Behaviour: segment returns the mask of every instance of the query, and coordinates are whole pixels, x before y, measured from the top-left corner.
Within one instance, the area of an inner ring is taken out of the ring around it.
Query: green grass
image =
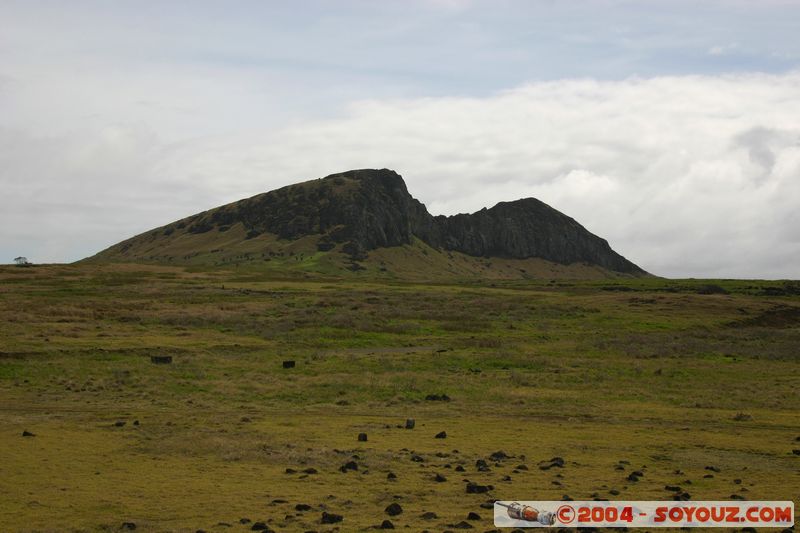
[[[398,500],[406,511],[392,520],[399,529],[443,531],[475,510],[477,531],[491,530],[491,510],[479,508],[489,497],[464,494],[464,478],[496,486],[489,496],[499,499],[607,498],[614,489],[625,499],[670,499],[664,485],[680,484],[696,499],[793,499],[800,495],[800,458],[791,452],[800,447],[799,297],[794,283],[777,281],[626,279],[427,282],[352,276],[297,279],[258,269],[85,264],[0,270],[0,450],[0,531],[116,531],[125,520],[145,531],[247,530],[238,519],[267,520],[276,531],[327,530],[318,522],[323,509],[345,515],[340,531],[357,531],[382,522],[387,503]],[[500,449],[516,457],[485,472],[475,471],[475,460]],[[613,468],[620,459],[647,473],[637,484]],[[568,461],[562,472],[540,471],[536,463],[558,454]],[[337,468],[356,454],[360,472],[342,474]],[[149,356],[172,354],[173,365],[152,365]],[[312,270],[319,258],[310,254],[297,262]],[[398,428],[408,416],[418,420],[413,432]],[[430,394],[449,395],[449,402],[425,400]],[[309,503],[313,511],[296,513],[295,503]],[[440,518],[426,522],[419,515],[434,510]],[[707,465],[717,465],[722,471],[708,479]],[[284,371],[281,361],[296,360],[296,368]],[[443,484],[430,480],[437,471],[448,478]],[[360,431],[370,434],[367,444],[355,441]],[[424,456],[423,464],[410,461],[411,452]],[[312,467],[318,474],[285,473]],[[389,470],[397,474],[397,481],[386,481]],[[445,429],[448,439],[432,438]]]

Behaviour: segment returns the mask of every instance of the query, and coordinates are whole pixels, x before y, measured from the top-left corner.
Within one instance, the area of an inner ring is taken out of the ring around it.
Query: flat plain
[[[800,286],[795,282],[765,281],[632,279],[411,282],[351,277],[282,276],[253,269],[83,264],[0,268],[0,531],[115,531],[135,525],[137,531],[249,531],[258,521],[275,531],[364,531],[389,519],[395,528],[413,531],[492,530],[492,499],[759,499],[800,500]],[[403,512],[390,516],[384,510],[396,502]],[[154,364],[153,356],[172,357],[170,364]]]

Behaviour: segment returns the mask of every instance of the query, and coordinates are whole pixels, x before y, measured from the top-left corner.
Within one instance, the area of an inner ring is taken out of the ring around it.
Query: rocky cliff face
[[[309,235],[320,235],[319,250],[328,250],[342,242],[344,251],[359,259],[372,249],[409,244],[415,236],[436,248],[485,257],[527,258],[536,257],[563,264],[584,262],[619,272],[635,274],[644,273],[641,269],[612,250],[606,241],[589,232],[574,220],[534,198],[500,203],[490,209],[447,217],[430,215],[424,205],[410,195],[402,178],[392,170],[354,170],[283,188],[213,210],[195,217],[188,231],[201,232],[242,222],[251,237],[265,232],[272,233],[283,239],[295,239]]]

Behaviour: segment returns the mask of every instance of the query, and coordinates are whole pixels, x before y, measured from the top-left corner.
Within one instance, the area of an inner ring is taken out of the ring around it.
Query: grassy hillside
[[[0,418],[0,531],[115,531],[128,521],[140,531],[248,531],[239,520],[264,521],[275,531],[359,531],[389,519],[400,529],[444,531],[477,512],[476,531],[491,530],[491,510],[480,506],[496,499],[671,499],[676,485],[695,499],[796,499],[800,496],[800,396],[800,296],[797,284],[778,282],[639,279],[526,280],[444,283],[348,278],[290,279],[261,269],[84,264],[0,269]],[[487,494],[466,494],[466,480],[495,487]],[[565,467],[540,470],[540,462],[563,456]],[[321,525],[322,512],[342,515],[341,524]],[[404,513],[391,518],[383,512],[392,501],[401,504]],[[152,355],[173,357],[172,364],[152,364]],[[645,472],[637,483],[627,480],[632,469]],[[488,472],[475,468],[478,459],[488,461]],[[402,428],[409,417],[417,420],[414,430]],[[390,270],[396,258],[380,256]],[[352,460],[358,470],[339,470]],[[511,458],[490,458],[498,450]]]
[[[307,279],[330,277],[347,277],[359,280],[447,281],[452,282],[494,279],[518,280],[537,279],[604,279],[633,277],[596,266],[579,263],[564,265],[537,258],[523,259],[489,258],[474,257],[457,252],[437,250],[418,239],[407,245],[373,250],[362,260],[355,262],[342,249],[342,244],[326,251],[318,251],[319,236],[314,235],[295,240],[281,240],[270,234],[262,234],[246,240],[246,231],[240,223],[223,232],[212,231],[199,235],[189,233],[185,227],[165,236],[163,228],[132,238],[81,262],[95,264],[132,261],[153,265],[180,265],[198,267],[224,267],[272,276]]]

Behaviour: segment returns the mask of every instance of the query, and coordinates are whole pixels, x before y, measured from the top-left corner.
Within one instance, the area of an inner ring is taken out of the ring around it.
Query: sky
[[[564,0],[243,1],[92,1],[0,0],[0,264],[21,255],[36,263],[77,261],[128,237],[206,209],[290,184],[354,168],[391,168],[404,176],[410,192],[436,214],[469,213],[502,201],[534,196],[572,217],[650,273],[670,277],[800,278],[800,1]]]

